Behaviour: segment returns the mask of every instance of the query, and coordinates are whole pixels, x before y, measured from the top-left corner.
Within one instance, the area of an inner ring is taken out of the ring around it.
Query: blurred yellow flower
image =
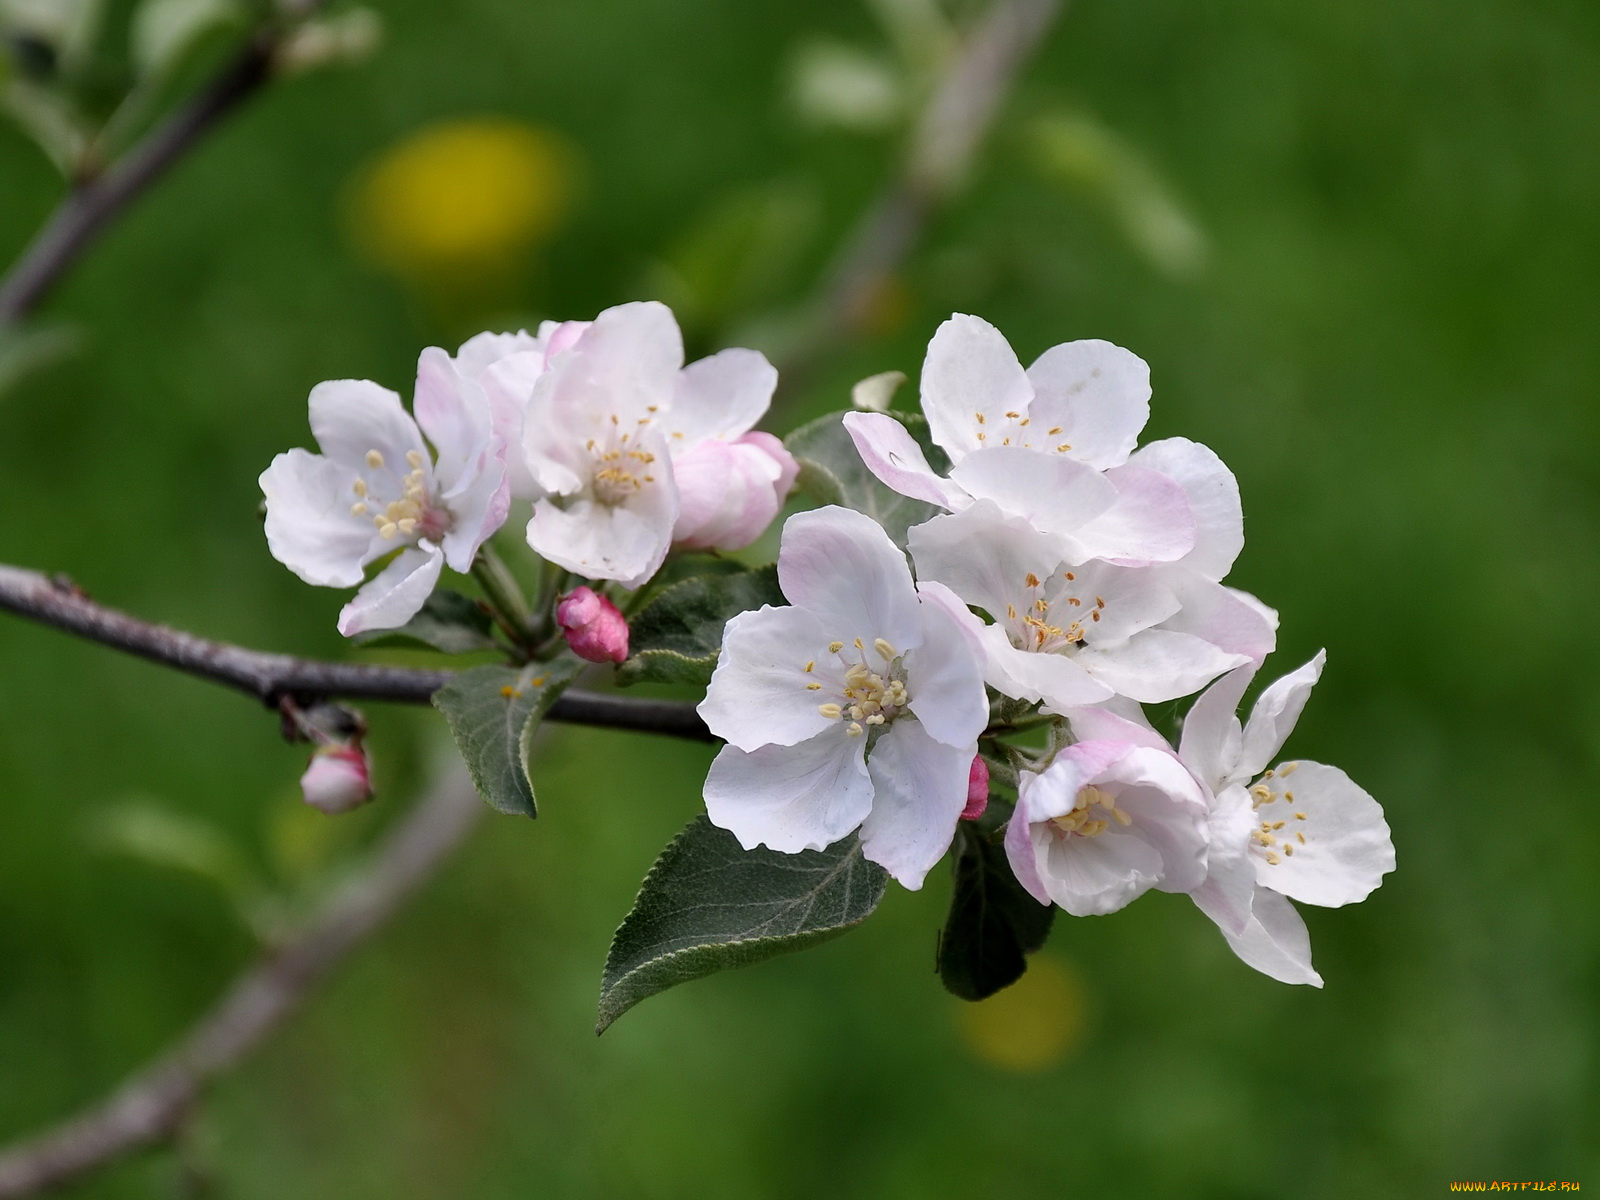
[[[353,234],[364,253],[377,263],[407,278],[504,273],[518,255],[547,239],[562,220],[570,202],[574,179],[573,155],[558,136],[508,118],[482,117],[434,125],[418,131],[385,153],[360,179],[352,197]]]
[[[1014,985],[983,1001],[963,1005],[958,1014],[960,1036],[971,1054],[977,1059],[999,1069],[1018,1072],[1039,1072],[1066,1060],[1082,1042],[1087,1026],[1087,1007],[1084,988],[1075,971],[1057,959],[1041,955],[1031,957],[1027,973]]]

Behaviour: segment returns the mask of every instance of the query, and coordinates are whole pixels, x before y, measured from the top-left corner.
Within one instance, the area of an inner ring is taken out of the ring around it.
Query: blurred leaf
[[[70,175],[81,158],[88,141],[88,132],[73,106],[66,97],[54,89],[20,78],[13,78],[0,83],[0,106],[45,153],[63,175]]]
[[[209,34],[242,24],[246,14],[239,0],[144,0],[134,16],[130,36],[132,60],[139,73],[158,76],[168,74]]]
[[[435,694],[432,702],[444,714],[479,793],[496,810],[510,815],[537,816],[537,809],[528,769],[529,747],[541,717],[587,664],[566,656],[549,663],[531,664],[520,669],[493,665],[466,670]]]
[[[826,414],[796,430],[785,439],[785,445],[802,466],[796,485],[821,503],[841,505],[869,515],[881,525],[895,543],[904,549],[907,529],[931,518],[942,510],[932,505],[900,495],[883,485],[866,467],[842,423],[844,412]],[[932,469],[941,473],[948,468],[948,458],[932,441],[925,418],[918,414],[892,412],[888,414],[903,423],[922,448]]]
[[[1042,905],[1019,885],[998,836],[1011,807],[993,800],[977,823],[962,823],[958,828],[959,851],[954,861],[954,882],[950,911],[939,942],[938,969],[945,988],[965,1000],[981,1000],[1014,983],[1027,971],[1027,956],[1044,946],[1054,917],[1054,906]]]
[[[298,73],[332,66],[360,64],[369,58],[382,46],[384,29],[381,15],[369,8],[355,8],[344,12],[307,21],[294,30],[279,52],[278,63],[283,72]]]
[[[830,40],[812,40],[801,44],[796,50],[791,69],[791,104],[802,121],[816,127],[834,126],[861,133],[879,133],[894,127],[906,109],[905,83],[893,63],[849,44]]]
[[[430,596],[419,613],[403,627],[357,635],[354,641],[365,646],[421,645],[454,655],[499,648],[492,636],[493,618],[475,599],[447,589],[438,589]]]
[[[638,1002],[677,984],[818,944],[860,924],[875,910],[886,889],[887,873],[863,857],[858,839],[853,835],[824,850],[785,854],[763,848],[745,852],[732,834],[715,826],[702,814],[665,848],[644,880],[633,907],[613,939],[603,974],[597,1034]]]
[[[63,325],[0,329],[0,398],[31,374],[71,354],[79,346],[79,337],[75,329]]]
[[[1029,160],[1047,179],[1102,206],[1121,229],[1131,246],[1161,272],[1178,278],[1192,275],[1203,267],[1209,250],[1205,235],[1174,194],[1171,188],[1140,151],[1107,127],[1087,115],[1058,113],[1039,118],[1028,132],[1027,145]]]
[[[888,413],[895,392],[907,381],[906,373],[896,370],[890,370],[864,378],[851,387],[851,398],[853,407],[859,410],[881,413]]]
[[[617,668],[617,681],[625,685],[641,682],[685,683],[703,686],[711,679],[727,621],[740,613],[769,604],[781,606],[786,603],[777,582],[776,566],[692,577],[663,589],[630,620],[630,657]]]

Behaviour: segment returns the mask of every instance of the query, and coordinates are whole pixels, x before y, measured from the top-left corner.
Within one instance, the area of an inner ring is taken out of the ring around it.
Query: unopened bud
[[[336,815],[354,809],[372,798],[369,764],[365,753],[357,743],[330,743],[317,747],[300,781],[305,802],[329,815]]]
[[[556,618],[568,645],[578,656],[592,662],[622,662],[628,657],[629,633],[626,619],[611,601],[586,586],[580,586],[559,601],[556,611]]]
[[[975,755],[970,768],[966,806],[961,814],[961,820],[976,820],[983,815],[987,807],[989,798],[989,769],[981,755]]]

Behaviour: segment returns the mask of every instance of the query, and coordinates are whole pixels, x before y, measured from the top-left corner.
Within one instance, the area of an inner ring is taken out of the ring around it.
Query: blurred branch
[[[791,351],[788,371],[813,362],[836,339],[856,333],[868,321],[873,302],[922,238],[933,215],[965,182],[973,159],[1021,68],[1042,40],[1062,8],[1062,0],[995,0],[964,40],[916,118],[901,167],[851,230],[822,281],[806,337]]]
[[[307,922],[241,973],[217,1004],[170,1049],[124,1082],[111,1096],[55,1128],[0,1151],[0,1200],[31,1195],[60,1185],[122,1155],[170,1139],[178,1133],[209,1081],[238,1063],[303,1003],[312,987],[389,920],[463,840],[485,809],[457,761]]]
[[[285,0],[278,23],[257,32],[205,87],[105,171],[78,182],[0,282],[0,327],[16,324],[29,315],[115,218],[225,117],[258,91],[271,77],[275,56],[296,23],[321,8],[325,0]]]
[[[0,608],[86,639],[243,691],[274,707],[286,696],[303,703],[331,697],[426,704],[455,672],[311,660],[245,648],[150,623],[94,602],[71,581],[0,563]],[[659,733],[699,740],[710,740],[710,734],[692,706],[682,702],[570,691],[557,700],[546,720]]]

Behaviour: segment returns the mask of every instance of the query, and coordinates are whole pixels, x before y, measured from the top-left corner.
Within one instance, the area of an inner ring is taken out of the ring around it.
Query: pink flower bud
[[[586,586],[580,586],[559,601],[556,611],[556,619],[570,648],[580,657],[592,662],[621,662],[628,657],[629,631],[625,618],[612,602]]]
[[[695,549],[740,549],[754,542],[775,519],[798,473],[798,464],[775,436],[762,432],[749,432],[730,442],[710,437],[673,459],[674,476],[679,492],[680,507],[672,538],[679,546]]]
[[[300,782],[305,802],[328,815],[336,815],[354,809],[372,798],[369,764],[365,753],[359,745],[351,743],[330,743],[316,748]]]
[[[977,820],[986,810],[989,798],[989,770],[981,755],[975,755],[970,768],[968,786],[967,803],[961,815],[961,820]]]

